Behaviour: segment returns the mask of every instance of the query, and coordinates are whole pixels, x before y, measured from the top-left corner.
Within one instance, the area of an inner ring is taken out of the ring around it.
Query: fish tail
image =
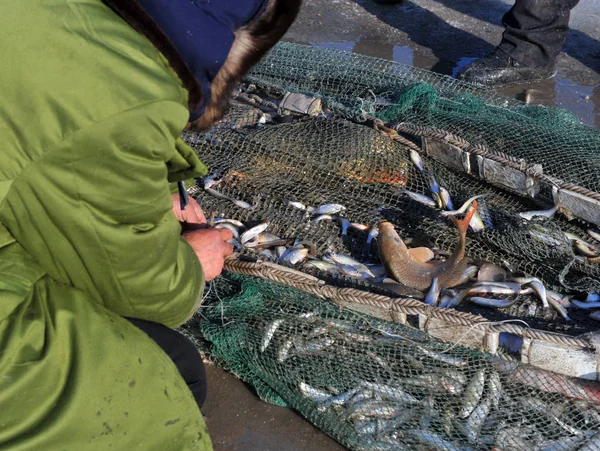
[[[470,208],[463,219],[459,220],[452,216],[451,217],[453,221],[458,229],[460,234],[464,234],[466,235],[470,222],[477,210],[478,204],[476,200],[474,200]]]

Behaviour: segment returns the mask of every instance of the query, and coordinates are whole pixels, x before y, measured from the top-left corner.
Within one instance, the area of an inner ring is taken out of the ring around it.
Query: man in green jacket
[[[0,8],[0,46],[3,59],[0,79],[0,450],[171,450],[212,449],[199,408],[206,394],[202,363],[194,346],[170,328],[182,324],[195,312],[201,300],[205,281],[217,277],[230,250],[228,231],[207,228],[202,210],[193,201],[184,212],[173,206],[172,183],[207,173],[205,166],[179,136],[183,127],[208,127],[224,113],[227,96],[237,80],[282,36],[297,14],[300,0],[237,0],[222,2],[191,0],[43,0],[3,2]],[[196,224],[196,229],[181,235],[181,221]]]

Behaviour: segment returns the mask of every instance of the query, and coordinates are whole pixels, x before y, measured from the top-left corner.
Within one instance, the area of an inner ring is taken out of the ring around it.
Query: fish
[[[448,210],[453,210],[454,208],[449,192],[443,187],[440,187],[440,196],[442,203],[442,207]]]
[[[300,202],[292,201],[288,200],[284,200],[284,204],[291,207],[302,210],[307,210],[307,206]]]
[[[600,232],[595,231],[591,229],[588,229],[586,232],[590,237],[599,242],[600,242]]]
[[[423,161],[421,157],[418,152],[417,153],[414,149],[410,149],[409,151],[411,160],[414,165],[421,173],[425,170]]]
[[[241,235],[239,240],[242,245],[259,236],[258,235],[266,230],[271,223],[267,221],[247,230]]]
[[[238,240],[239,240],[239,231],[237,227],[233,224],[229,222],[221,222],[214,225],[214,228],[227,229],[231,231],[233,235],[233,239]]]
[[[397,401],[404,404],[417,404],[421,402],[411,395],[405,392],[398,387],[394,387],[382,384],[362,381],[360,386],[379,394],[384,398],[390,400]]]
[[[345,237],[351,225],[350,221],[348,219],[338,216],[336,218],[339,224],[341,229],[341,233],[342,237]]]
[[[294,340],[294,348],[296,354],[308,354],[312,353],[317,352],[333,345],[335,342],[332,338],[313,339],[307,341],[296,337],[296,340]]]
[[[459,418],[464,419],[468,418],[479,404],[480,400],[485,388],[486,372],[484,368],[477,370],[475,374],[465,389],[463,396],[463,403],[458,415]]]
[[[522,284],[531,286],[538,295],[542,303],[545,310],[549,310],[550,307],[549,304],[545,287],[541,281],[537,278],[531,277],[526,277],[524,278],[513,278],[514,281]]]
[[[315,260],[310,260],[304,263],[304,267],[313,267],[318,269],[322,271],[333,273],[338,273],[338,266],[337,264],[321,260]]]
[[[577,308],[580,309],[596,309],[600,308],[600,301],[594,302],[590,302],[575,300],[571,300],[571,304]]]
[[[535,217],[542,217],[553,218],[558,210],[558,206],[556,205],[551,208],[546,210],[531,211],[523,212],[519,212],[519,216],[527,220],[531,220]]]
[[[365,232],[369,230],[369,227],[366,225],[358,223],[350,223],[350,228]]]
[[[434,433],[423,430],[415,429],[406,431],[406,434],[413,437],[426,445],[434,447],[434,449],[441,451],[459,451],[464,450],[464,448],[455,446],[455,445],[440,437]]]
[[[386,419],[394,418],[403,408],[390,402],[375,400],[366,400],[354,404],[350,411],[349,416],[350,418],[358,416],[359,417],[367,417],[388,418]]]
[[[355,267],[351,265],[345,264],[338,264],[337,267],[338,270],[341,274],[352,278],[359,279],[363,280],[369,278],[368,276],[365,276],[365,274],[361,272]]]
[[[588,302],[593,302],[600,301],[600,293],[595,293],[591,292],[593,293],[588,293],[586,298],[585,301]]]
[[[403,241],[396,232],[392,223],[388,222],[383,222],[379,225],[380,235],[378,242],[379,256],[387,271],[394,279],[403,284],[423,291],[430,287],[434,277],[438,277],[438,281],[441,288],[450,288],[456,285],[460,279],[467,265],[465,255],[467,227],[477,209],[477,200],[473,204],[475,208],[471,209],[462,221],[450,216],[459,231],[459,239],[454,251],[446,261],[440,261],[420,262],[411,255]]]
[[[324,220],[331,220],[335,219],[329,214],[321,214],[314,219],[309,222],[314,223],[312,224],[317,223]]]
[[[592,433],[587,433],[574,436],[567,437],[557,440],[543,443],[539,448],[539,451],[572,451],[584,449],[585,448],[579,448],[582,442],[591,437]],[[596,447],[595,449],[596,451],[600,448]]]
[[[203,189],[207,190],[214,186],[218,185],[222,180],[222,176],[221,178],[219,173],[214,173],[208,175],[201,179],[201,182]]]
[[[443,202],[441,193],[441,189],[434,175],[430,172],[426,172],[426,176],[429,182],[429,187],[431,191],[433,200],[434,200],[438,208],[443,208]]]
[[[509,300],[503,299],[496,299],[481,297],[468,297],[469,301],[480,306],[488,307],[501,308],[507,308],[513,305],[518,300],[516,299]]]
[[[432,208],[436,208],[438,204],[435,200],[426,195],[410,191],[404,188],[398,191],[407,194],[410,198],[422,204]]]
[[[467,437],[468,441],[472,443],[477,442],[480,434],[481,428],[487,417],[491,409],[491,402],[489,398],[485,398],[475,409],[466,421],[465,428],[467,432]]]
[[[507,271],[500,267],[491,263],[484,263],[479,269],[477,276],[477,281],[483,281],[502,282],[506,280],[507,276]]]
[[[304,247],[299,249],[290,249],[283,254],[280,258],[280,261],[294,265],[302,262],[308,255],[310,250]]]
[[[478,267],[473,265],[468,265],[465,269],[459,280],[457,281],[456,285],[461,285],[471,280],[478,273],[479,269]]]
[[[562,247],[567,244],[565,239],[561,235],[563,234],[553,234],[549,231],[543,227],[538,224],[533,224],[528,228],[528,232],[532,239],[548,246],[555,247]]]
[[[265,330],[265,334],[261,343],[260,350],[262,353],[266,350],[274,335],[277,329],[283,324],[284,320],[282,319],[276,319],[271,322],[267,325]]]
[[[332,397],[331,393],[316,388],[311,386],[303,381],[299,379],[298,386],[301,393],[306,397],[310,399],[319,403],[326,401]]]
[[[338,405],[343,405],[347,403],[350,399],[358,393],[361,389],[360,387],[356,387],[338,395],[330,397],[330,398],[322,402],[318,408],[318,410],[322,411],[327,407],[333,404]]]
[[[474,196],[465,201],[462,206],[458,209],[457,210],[445,211],[440,212],[440,215],[445,216],[455,216],[465,214],[473,202],[477,201],[476,200],[489,195],[488,193],[484,193],[486,194],[482,194]]]
[[[427,349],[419,346],[417,347],[420,351],[428,357],[441,362],[447,364],[457,367],[464,367],[468,365],[468,361],[461,357],[447,354],[445,353],[433,351]]]
[[[316,215],[320,215],[324,214],[331,215],[336,214],[344,210],[346,210],[346,207],[342,205],[338,204],[327,204],[317,207],[314,211],[313,209],[312,214]]]
[[[493,405],[495,409],[499,408],[500,401],[503,395],[501,380],[499,375],[496,371],[492,371],[487,381],[487,386],[489,391],[489,395]]]
[[[233,203],[239,207],[244,209],[248,209],[252,210],[256,208],[258,204],[252,205],[244,201],[233,198],[217,191],[211,188],[205,188],[205,191],[212,195],[214,197],[221,199],[227,200]]]
[[[293,346],[293,344],[294,344],[292,339],[286,339],[279,349],[277,353],[277,360],[279,363],[283,363],[288,357],[289,356],[289,352]]]
[[[600,432],[598,432],[587,441],[583,445],[582,447],[577,450],[579,451],[598,451],[600,448]]]
[[[440,295],[441,289],[439,285],[439,281],[437,277],[434,277],[430,288],[423,301],[428,304],[433,306],[437,305]]]
[[[472,231],[477,232],[484,230],[485,230],[486,227],[484,222],[481,216],[478,212],[475,212],[472,217],[470,221],[469,225]]]
[[[213,219],[212,224],[217,225],[223,223],[227,223],[231,224],[239,229],[244,227],[244,224],[240,221],[234,219],[228,218],[217,218]]]

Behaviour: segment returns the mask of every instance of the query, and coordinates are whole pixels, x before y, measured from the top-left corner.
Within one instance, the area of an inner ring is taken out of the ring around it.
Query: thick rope
[[[487,325],[488,321],[483,317],[466,312],[462,312],[451,309],[441,309],[410,298],[393,298],[353,288],[340,288],[326,283],[313,276],[285,267],[271,263],[241,261],[234,257],[229,257],[225,263],[225,269],[231,272],[248,275],[269,280],[304,291],[321,299],[329,299],[337,305],[343,306],[347,303],[352,303],[374,307],[389,312],[415,315],[419,314],[431,318],[438,319],[452,326],[462,326],[467,327],[475,325],[485,327],[490,331],[497,332],[507,332],[525,338],[531,338],[579,348],[591,348],[590,340],[532,329],[510,323]],[[393,319],[397,315],[390,314]]]

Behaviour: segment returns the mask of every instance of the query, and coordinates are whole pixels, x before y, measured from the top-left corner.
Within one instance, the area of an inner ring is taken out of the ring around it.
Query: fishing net
[[[215,361],[252,385],[262,399],[278,405],[292,407],[333,438],[352,450],[507,450],[600,450],[600,391],[596,383],[559,375],[525,365],[511,358],[509,351],[500,357],[436,340],[424,332],[339,308],[306,293],[274,282],[243,275],[227,273],[210,285],[206,302],[186,328],[189,334],[203,336],[208,342],[206,350]]]
[[[285,287],[296,275],[280,276],[279,283],[231,273],[215,282],[190,332],[207,338],[211,356],[252,384],[264,399],[296,408],[313,423],[351,449],[538,449],[543,450],[600,449],[596,383],[543,371],[521,362],[532,337],[564,345],[564,356],[584,352],[588,361],[570,372],[591,380],[598,377],[593,335],[600,323],[589,317],[591,310],[570,304],[568,295],[582,306],[587,293],[600,292],[598,245],[585,231],[597,228],[595,203],[600,199],[600,135],[563,110],[529,105],[428,72],[387,61],[341,52],[281,43],[250,74],[235,93],[230,113],[207,133],[184,133],[184,137],[220,181],[215,185],[200,181],[189,190],[210,216],[241,221],[247,230],[268,220],[267,232],[311,250],[307,259],[285,260],[274,249],[240,246],[238,261],[265,262],[290,267],[326,285],[323,292],[297,281],[296,288]],[[470,264],[480,266],[485,262],[509,268],[514,275],[538,279],[546,288],[559,292],[565,311],[543,307],[537,294],[525,291],[492,297],[515,300],[504,308],[483,307],[467,299],[446,313],[396,289],[392,284],[306,263],[329,254],[344,254],[370,266],[380,264],[374,232],[382,221],[390,221],[408,246],[433,248],[437,259],[447,258],[458,242],[458,231],[439,205],[427,205],[416,194],[431,196],[431,174],[450,195],[455,208],[477,194],[483,230],[467,232],[466,252]],[[324,299],[360,292],[381,297],[364,302],[379,305],[398,298],[401,317],[361,314],[340,309]],[[484,323],[498,327],[500,346],[486,346],[492,353],[482,353],[464,339],[472,325]],[[467,327],[451,337],[431,332],[431,317],[460,324]],[[560,213],[526,220],[518,213],[549,208],[556,204]],[[324,217],[307,207],[338,203],[346,208]],[[424,169],[414,164],[414,152],[419,153]]]

